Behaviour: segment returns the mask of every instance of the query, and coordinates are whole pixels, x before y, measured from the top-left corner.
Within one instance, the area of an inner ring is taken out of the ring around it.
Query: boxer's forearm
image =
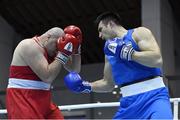
[[[94,82],[91,82],[90,84],[92,88],[92,91],[95,92],[111,92],[114,88],[114,84],[104,80],[105,79],[100,79],[102,80],[98,80]]]
[[[51,84],[55,79],[58,75],[61,69],[62,65],[62,63],[57,60],[55,60],[50,64],[48,65],[44,71],[44,72],[41,73],[45,73],[38,76],[43,80],[41,81],[43,81],[47,83],[50,83]]]
[[[73,71],[79,73],[81,70],[81,55],[75,54],[77,55],[72,55],[71,59],[69,60],[67,64],[64,65],[64,67],[67,71],[71,72],[69,71]]]
[[[135,51],[132,56],[132,59],[137,62],[146,66],[151,67],[162,67],[163,61],[162,60],[162,56],[160,54],[153,51],[145,51],[139,52]]]

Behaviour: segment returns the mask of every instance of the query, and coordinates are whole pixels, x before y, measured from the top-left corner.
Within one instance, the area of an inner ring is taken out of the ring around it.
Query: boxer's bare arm
[[[70,72],[70,71],[74,71],[78,73],[80,72],[81,68],[81,55],[77,54],[73,55],[72,54],[69,60],[64,66],[65,69]]]
[[[103,79],[98,80],[94,82],[90,83],[92,87],[92,91],[95,92],[111,92],[114,88],[115,83],[114,83],[113,79],[112,74],[111,66],[106,57],[105,59],[104,74]]]
[[[27,41],[29,40],[22,42],[20,46],[21,52],[19,54],[20,56],[27,65],[31,67],[31,68],[38,76],[41,80],[48,83],[52,83],[52,82],[57,76],[60,71],[62,65],[61,64],[58,60],[54,60],[51,64],[49,64],[44,56],[43,49],[39,47],[36,43],[32,43],[34,42],[33,40]]]
[[[141,51],[139,52],[135,51],[132,56],[132,59],[137,62],[146,66],[153,67],[162,67],[162,58],[161,54],[160,49],[153,35],[150,30],[147,30],[149,29],[142,27],[140,27],[136,29],[135,30],[133,34],[133,37],[139,47]]]

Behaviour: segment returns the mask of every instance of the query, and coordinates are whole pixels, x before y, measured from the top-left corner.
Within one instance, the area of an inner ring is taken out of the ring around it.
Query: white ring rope
[[[120,103],[118,102],[109,102],[105,103],[93,103],[83,104],[69,105],[57,106],[63,111],[67,110],[80,109],[94,108],[109,107],[116,107],[120,105]],[[170,102],[174,104],[173,105],[174,110],[173,108],[174,113],[173,116],[174,114],[174,119],[178,119],[178,105],[180,101],[180,98],[172,98],[171,97]],[[7,110],[5,109],[1,109],[0,112],[0,114],[6,114],[7,112]]]
[[[94,103],[84,104],[70,105],[60,106],[58,107],[62,110],[66,110],[81,109],[93,108],[106,107],[116,107],[120,105],[120,103],[118,102],[109,102],[107,103]]]

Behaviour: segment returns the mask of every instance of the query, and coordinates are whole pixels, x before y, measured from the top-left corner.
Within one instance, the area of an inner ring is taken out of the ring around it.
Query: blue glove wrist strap
[[[89,82],[85,81],[82,82],[82,83],[84,87],[84,91],[83,89],[82,93],[88,93],[92,92],[92,87],[91,87]]]

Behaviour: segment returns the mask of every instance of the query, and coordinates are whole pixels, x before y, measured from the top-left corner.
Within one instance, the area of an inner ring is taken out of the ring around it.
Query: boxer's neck
[[[117,30],[117,36],[121,38],[122,38],[127,34],[127,30],[122,27],[119,27]]]

